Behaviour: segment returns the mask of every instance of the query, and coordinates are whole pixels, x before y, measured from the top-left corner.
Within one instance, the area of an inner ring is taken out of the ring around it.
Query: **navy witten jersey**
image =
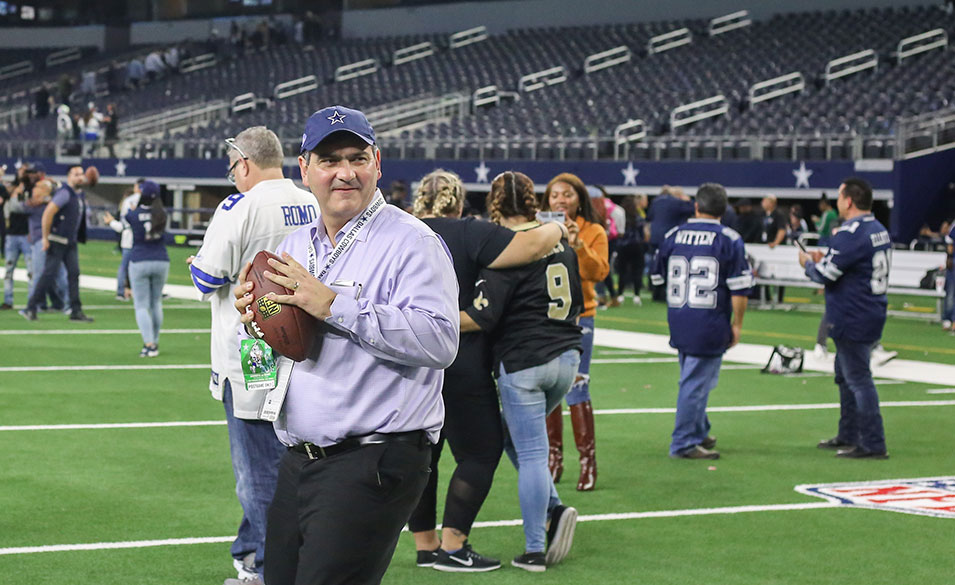
[[[834,338],[841,338],[863,342],[874,342],[881,338],[883,328],[886,320],[888,279],[891,261],[891,239],[885,227],[870,214],[865,214],[847,221],[835,231],[830,240],[830,248],[818,265],[810,261],[806,263],[805,272],[811,280],[825,285],[826,317],[831,326],[830,335]]]
[[[737,232],[713,219],[694,218],[668,232],[655,257],[650,280],[656,285],[666,284],[666,293],[671,346],[689,355],[704,356],[722,355],[732,342],[732,332],[730,320],[732,313],[731,295],[747,296],[753,284],[752,271],[746,259],[743,241]]]
[[[502,363],[507,374],[547,363],[567,350],[581,347],[581,329],[576,323],[584,305],[576,253],[563,239],[547,257],[525,266],[506,270],[483,269],[475,286],[474,301],[465,311],[483,330],[490,333],[495,376],[499,372]]]

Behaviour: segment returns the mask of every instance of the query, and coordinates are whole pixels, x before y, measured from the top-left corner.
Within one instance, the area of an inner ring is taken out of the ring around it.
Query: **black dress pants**
[[[270,585],[379,585],[391,560],[400,534],[423,490],[430,472],[431,447],[399,442],[366,446],[322,459],[310,460],[306,455],[289,450],[280,462],[276,492],[268,513],[265,560],[265,581]]]

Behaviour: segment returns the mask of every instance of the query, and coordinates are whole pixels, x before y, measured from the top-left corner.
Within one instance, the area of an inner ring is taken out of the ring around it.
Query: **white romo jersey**
[[[247,192],[233,194],[219,205],[205,234],[203,244],[190,266],[194,284],[202,295],[203,300],[210,300],[212,313],[211,358],[212,371],[209,389],[217,400],[222,400],[223,385],[228,378],[232,389],[235,417],[245,419],[256,419],[266,391],[246,391],[241,365],[238,332],[240,315],[235,308],[233,291],[241,268],[261,250],[274,251],[287,235],[314,220],[318,213],[315,197],[309,192],[298,188],[288,179],[261,181]]]

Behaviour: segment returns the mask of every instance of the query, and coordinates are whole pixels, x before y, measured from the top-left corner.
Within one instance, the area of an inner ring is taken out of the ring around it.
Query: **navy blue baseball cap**
[[[310,116],[306,123],[303,135],[300,155],[315,149],[325,138],[334,133],[341,131],[350,132],[363,140],[370,145],[374,145],[376,141],[374,130],[363,113],[357,110],[341,106],[330,106],[317,111]]]
[[[160,192],[160,187],[156,182],[149,180],[144,180],[140,186],[140,203],[150,201],[156,198]]]

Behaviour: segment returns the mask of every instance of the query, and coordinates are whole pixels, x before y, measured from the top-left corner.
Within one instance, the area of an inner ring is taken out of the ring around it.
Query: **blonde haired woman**
[[[589,373],[594,337],[594,320],[597,304],[594,286],[605,279],[609,272],[608,238],[598,214],[591,203],[588,191],[582,180],[570,173],[562,173],[553,178],[547,185],[542,202],[544,210],[564,211],[570,235],[570,243],[577,255],[584,298],[584,308],[579,323],[583,331],[583,351],[576,381],[567,396],[576,445],[580,456],[580,473],[577,491],[594,490],[597,473],[595,454],[595,430],[592,405],[589,390]],[[559,481],[563,470],[563,425],[561,407],[548,416],[548,433],[550,445],[549,465],[554,481]]]
[[[487,338],[482,332],[462,333],[457,358],[446,371],[443,392],[446,416],[441,438],[432,451],[432,474],[417,507],[408,522],[415,539],[418,566],[430,566],[441,571],[470,572],[490,571],[500,567],[500,561],[480,555],[472,549],[467,539],[474,521],[490,489],[494,473],[502,452],[503,433]],[[484,268],[509,268],[527,264],[545,256],[567,232],[566,228],[553,224],[520,233],[474,218],[460,219],[466,194],[459,177],[452,172],[438,169],[421,178],[413,204],[413,212],[443,238],[451,253],[459,285],[459,308],[470,306],[479,272]],[[441,540],[436,531],[437,483],[437,466],[445,439],[450,444],[457,466],[450,480],[446,499]]]

